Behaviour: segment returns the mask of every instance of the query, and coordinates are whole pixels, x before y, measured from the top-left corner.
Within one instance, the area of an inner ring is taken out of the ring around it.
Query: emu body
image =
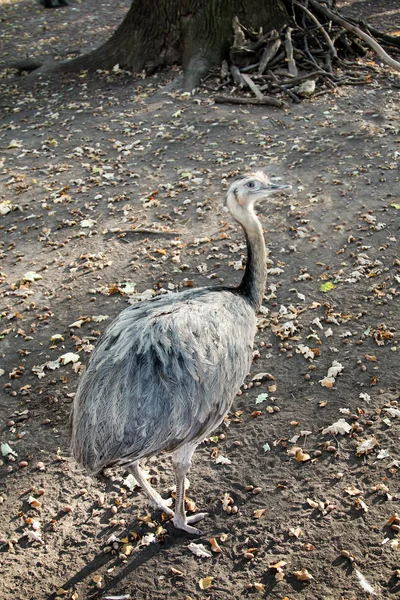
[[[263,198],[273,191],[287,187],[274,185],[260,172],[231,185],[227,198],[228,208],[245,230],[248,250],[248,260],[243,280],[237,288],[215,287],[200,288],[162,296],[130,307],[121,312],[103,335],[92,354],[86,371],[82,377],[74,401],[72,415],[72,452],[77,461],[93,474],[110,465],[124,465],[131,470],[145,492],[156,506],[173,517],[174,526],[190,533],[200,533],[190,525],[207,515],[203,512],[187,518],[184,503],[185,479],[195,447],[221,423],[250,368],[256,325],[256,312],[260,306],[265,286],[265,248],[261,226],[252,208],[254,201]],[[175,513],[149,484],[139,466],[140,459],[156,455],[162,452],[171,452],[176,478],[176,492]]]

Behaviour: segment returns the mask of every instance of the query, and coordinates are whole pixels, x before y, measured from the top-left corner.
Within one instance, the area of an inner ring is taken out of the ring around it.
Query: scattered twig
[[[332,55],[337,59],[337,52],[332,40],[326,30],[315,16],[314,14],[309,11],[306,7],[296,0],[294,0],[294,4],[298,7],[305,12],[310,19],[315,23],[317,27],[321,32],[325,39],[329,48],[330,48]]]
[[[396,70],[400,71],[400,63],[388,55],[382,47],[370,36],[354,25],[353,25],[326,7],[316,0],[309,0],[313,7],[325,16],[343,27],[367,43],[384,62]]]
[[[284,106],[284,103],[278,99],[265,96],[261,99],[262,98],[250,98],[227,96],[222,95],[218,95],[214,97],[214,101],[217,103],[247,104],[262,105],[268,105],[278,107],[280,108]]]
[[[241,74],[242,77],[247,85],[256,96],[258,98],[262,100],[264,97],[258,86],[254,83],[250,76],[246,74]]]
[[[292,28],[288,27],[285,34],[285,49],[288,62],[288,69],[290,74],[297,76],[298,74],[298,70],[295,61],[293,57],[293,48],[291,34]]]
[[[279,33],[275,30],[273,30],[270,40],[264,50],[259,64],[258,70],[258,74],[262,75],[271,59],[275,57],[281,45],[281,41],[279,35]]]
[[[296,103],[300,103],[300,99],[296,94],[286,87],[285,87],[279,83],[278,77],[271,71],[270,70],[270,74],[275,83],[275,86],[282,91],[287,95]]]

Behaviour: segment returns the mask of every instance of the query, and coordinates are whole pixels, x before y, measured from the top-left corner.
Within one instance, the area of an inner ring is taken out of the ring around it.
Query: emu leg
[[[151,501],[154,506],[170,516],[174,516],[174,513],[168,505],[170,500],[172,503],[172,499],[164,500],[160,495],[150,484],[147,480],[137,461],[129,467],[133,474],[135,478]]]
[[[190,523],[195,523],[208,515],[208,513],[201,513],[188,517],[186,516],[185,503],[185,480],[191,464],[191,458],[196,446],[189,445],[185,445],[175,452],[172,457],[173,466],[175,471],[176,485],[175,514],[173,520],[174,525],[177,529],[181,529],[190,534],[201,535],[201,530],[191,526]]]

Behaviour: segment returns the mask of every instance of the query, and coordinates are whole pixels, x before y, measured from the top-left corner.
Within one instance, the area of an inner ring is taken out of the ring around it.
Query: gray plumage
[[[93,352],[86,371],[81,378],[74,401],[72,415],[72,452],[76,460],[93,474],[105,467],[117,464],[129,466],[138,481],[155,505],[172,516],[175,526],[191,533],[199,533],[191,524],[207,515],[203,512],[187,518],[184,505],[185,478],[193,451],[202,440],[210,435],[222,421],[250,368],[256,324],[256,312],[260,306],[265,286],[265,249],[261,227],[252,209],[255,201],[284,186],[273,185],[263,173],[256,173],[232,184],[227,197],[228,208],[245,230],[248,248],[248,261],[243,279],[238,288],[200,288],[158,297],[125,309],[108,328]],[[139,466],[140,459],[156,455],[163,451],[171,453],[176,476],[177,490],[175,514],[147,481]]]

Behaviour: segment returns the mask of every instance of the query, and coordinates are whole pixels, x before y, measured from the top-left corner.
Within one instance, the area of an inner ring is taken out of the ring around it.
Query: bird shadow
[[[93,582],[95,575],[103,574],[103,568],[108,564],[107,571],[117,571],[114,576],[108,575],[106,584],[99,589],[95,589],[87,594],[87,598],[91,600],[96,600],[113,591],[116,587],[122,581],[132,572],[148,561],[153,559],[156,555],[169,549],[175,546],[182,545],[189,541],[197,538],[197,536],[192,536],[171,527],[163,543],[151,544],[148,546],[143,546],[135,550],[133,554],[128,558],[128,562],[121,563],[121,561],[115,554],[100,552],[87,564],[82,569],[75,573],[67,580],[58,586],[58,590],[61,588],[67,592],[71,591],[79,584],[87,580]],[[56,591],[48,596],[46,600],[57,600],[60,593]],[[120,536],[129,535],[128,529]]]

